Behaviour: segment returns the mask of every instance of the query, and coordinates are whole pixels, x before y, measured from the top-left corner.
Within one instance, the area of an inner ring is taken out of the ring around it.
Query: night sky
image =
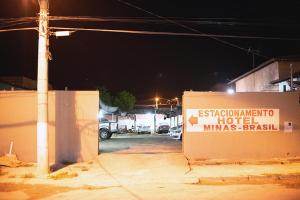
[[[299,40],[277,40],[255,39],[221,38],[220,39],[247,50],[242,50],[211,38],[205,37],[146,35],[126,34],[122,33],[76,32],[69,37],[57,38],[52,36],[50,40],[50,49],[53,59],[49,64],[49,81],[55,89],[63,89],[67,86],[71,90],[92,90],[99,86],[104,86],[113,92],[127,90],[133,93],[140,101],[151,98],[156,95],[166,98],[170,98],[181,95],[184,90],[200,90],[204,91],[218,89],[218,85],[226,82],[252,69],[252,54],[247,49],[252,49],[264,56],[255,56],[255,66],[273,57],[292,56],[300,56],[300,1],[253,1],[185,1],[125,0],[131,4],[155,14],[155,16],[141,10],[129,6],[117,0],[50,0],[50,16],[86,16],[129,19],[143,19],[138,22],[110,22],[50,21],[50,26],[118,29],[192,33],[192,29],[205,33],[224,35],[235,35],[292,38],[299,38]],[[0,76],[26,76],[36,80],[37,64],[37,32],[33,31],[14,32],[0,33]],[[6,18],[36,16],[39,8],[36,0],[0,0],[0,18]],[[157,16],[165,17],[190,28],[189,30],[179,25],[173,24]],[[15,27],[27,27],[38,26],[35,22]],[[5,24],[1,20],[0,29],[6,29]]]

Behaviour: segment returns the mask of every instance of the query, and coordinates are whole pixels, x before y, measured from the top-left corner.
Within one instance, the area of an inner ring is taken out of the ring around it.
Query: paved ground
[[[100,148],[100,153],[177,153],[182,152],[181,147],[181,141],[175,140],[165,134],[154,134],[156,135],[146,134],[137,135],[129,134],[114,134],[111,139],[107,140],[101,141],[99,146]]]
[[[221,200],[300,200],[300,162],[282,162],[270,164],[243,164],[239,163],[233,164],[210,164],[192,165],[181,152],[181,143],[163,135],[153,136],[149,135],[133,136],[119,135],[111,139],[101,143],[102,153],[95,159],[91,161],[67,166],[53,173],[48,177],[40,177],[35,174],[36,169],[35,165],[28,167],[12,168],[0,167],[0,199],[45,199],[49,200],[64,199],[107,199],[150,200],[157,199],[180,200],[184,199],[195,200],[204,199]]]

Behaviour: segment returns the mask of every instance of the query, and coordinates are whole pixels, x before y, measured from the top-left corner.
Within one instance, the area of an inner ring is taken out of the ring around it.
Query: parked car
[[[169,132],[169,136],[173,137],[175,139],[182,140],[182,134],[183,128],[182,130],[182,125],[178,125],[180,126],[172,127]]]
[[[112,122],[108,120],[105,118],[100,118],[99,129],[99,139],[103,140],[110,139],[112,135],[112,134],[117,132],[117,124],[116,122]]]
[[[169,129],[169,131],[168,135],[172,137],[173,137],[173,134],[174,136],[176,129],[177,131],[177,126],[175,127],[173,127]]]
[[[137,132],[138,134],[145,133],[151,133],[151,126],[149,125],[138,125],[137,128]]]
[[[159,125],[157,131],[159,134],[162,133],[168,133],[170,128],[171,127],[167,124],[163,123]]]

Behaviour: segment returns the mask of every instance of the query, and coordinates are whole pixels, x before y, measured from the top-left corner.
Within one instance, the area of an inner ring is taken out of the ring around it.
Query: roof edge
[[[255,68],[249,71],[234,79],[227,83],[227,85],[230,85],[247,76],[252,73],[257,71],[266,66],[277,61],[279,61],[278,57],[276,60],[276,58],[272,58],[272,59],[266,61],[261,64]]]
[[[274,62],[283,61],[300,61],[300,56],[293,56],[289,57],[281,57],[273,58],[264,62],[255,68],[249,71],[234,79],[227,83],[227,85],[230,85],[245,77],[254,72],[259,70],[264,67]]]

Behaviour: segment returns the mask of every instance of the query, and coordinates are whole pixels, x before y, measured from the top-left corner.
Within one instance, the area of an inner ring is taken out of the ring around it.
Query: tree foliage
[[[99,87],[98,89],[100,93],[100,98],[102,102],[109,106],[114,106],[114,98],[108,90],[104,87]]]
[[[126,91],[122,91],[120,92],[115,96],[110,93],[106,88],[102,86],[103,87],[97,87],[100,93],[100,98],[102,102],[109,106],[114,106],[119,107],[120,111],[123,112],[127,112],[133,109],[134,105],[135,105],[136,99],[132,94]]]
[[[134,106],[136,101],[135,97],[130,93],[126,91],[122,91],[120,92],[119,92],[115,99],[114,104],[115,102],[115,106],[118,106],[121,112],[127,112],[133,109]]]

